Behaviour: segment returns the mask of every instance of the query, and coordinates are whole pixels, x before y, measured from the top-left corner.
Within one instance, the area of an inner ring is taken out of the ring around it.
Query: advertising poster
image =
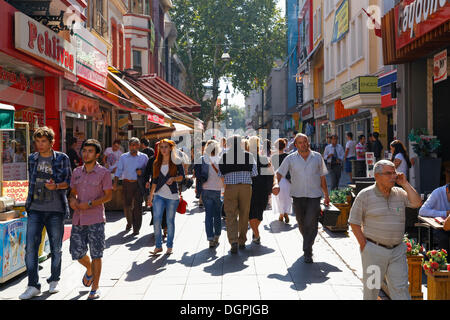
[[[0,248],[0,280],[17,271],[25,267],[25,251],[26,229],[26,218],[22,218],[0,223],[0,239],[1,243]]]

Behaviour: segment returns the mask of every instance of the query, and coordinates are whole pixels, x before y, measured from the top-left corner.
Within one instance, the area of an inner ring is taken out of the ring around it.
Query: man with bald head
[[[329,198],[326,177],[328,172],[323,158],[320,153],[311,150],[309,140],[306,135],[300,133],[296,135],[294,142],[297,151],[285,158],[277,172],[277,178],[279,182],[289,173],[291,177],[291,196],[293,199],[293,207],[299,227],[299,229],[303,237],[303,243],[304,259],[305,263],[313,263],[313,254],[312,249],[318,230],[318,223],[320,212],[320,201],[323,195],[325,198],[325,205],[329,205]]]

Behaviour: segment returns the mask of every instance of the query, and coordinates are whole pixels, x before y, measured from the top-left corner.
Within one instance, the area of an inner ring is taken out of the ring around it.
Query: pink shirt
[[[104,196],[104,191],[112,189],[112,183],[111,174],[109,170],[98,164],[97,164],[91,172],[86,172],[84,165],[76,168],[73,172],[70,186],[72,189],[76,189],[79,201],[82,203],[96,200]],[[91,225],[99,223],[106,222],[105,211],[104,204],[84,210],[75,210],[72,220],[72,225]]]
[[[358,156],[358,153],[364,152],[363,153],[367,152],[366,151],[366,146],[362,144],[359,142],[356,146],[357,161],[358,160],[365,160],[365,153],[362,157]]]

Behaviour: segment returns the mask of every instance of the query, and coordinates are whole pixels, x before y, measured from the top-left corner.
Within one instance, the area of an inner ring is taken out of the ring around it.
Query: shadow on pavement
[[[107,222],[107,223],[111,222],[115,222],[123,218],[124,218],[124,212],[122,211],[107,211],[105,214]]]
[[[80,293],[75,297],[74,297],[69,300],[78,300],[82,297],[89,293],[91,291],[87,290],[83,290],[78,292]]]
[[[106,249],[110,248],[111,246],[124,244],[133,239],[131,231],[122,231],[117,234],[106,239],[105,246]]]
[[[189,255],[188,256],[188,252],[184,252],[182,257],[180,261],[176,261],[186,266],[187,267],[195,267],[205,263],[211,262],[218,259],[216,248],[208,248],[196,253]]]
[[[128,247],[130,251],[135,251],[139,250],[144,247],[149,247],[149,248],[155,245],[155,240],[153,232],[152,234],[147,234],[138,239],[136,242],[126,244],[126,247]]]
[[[298,224],[290,225],[292,224],[287,224],[278,220],[276,220],[271,222],[270,223],[268,227],[268,225],[264,225],[264,229],[270,233],[274,234],[275,233],[288,232],[290,231],[298,228]]]
[[[192,215],[196,213],[206,212],[205,211],[205,209],[203,208],[201,208],[197,206],[197,207],[194,208],[189,210],[189,214],[188,212],[187,215]]]
[[[165,270],[166,270],[165,266],[171,264],[177,263],[177,261],[172,260],[168,260],[168,256],[163,254],[155,256],[149,254],[150,257],[144,262],[140,264],[133,262],[132,266],[128,272],[125,281],[137,281],[141,279],[145,278],[149,276],[153,276],[158,274]],[[160,258],[158,257],[163,256]]]
[[[322,227],[322,230],[331,238],[348,238],[350,237],[348,231],[346,232],[335,232],[331,231],[327,228],[326,227]]]
[[[298,291],[302,291],[306,288],[308,284],[318,284],[326,282],[329,278],[327,275],[331,272],[342,272],[342,270],[336,267],[325,262],[320,262],[309,264],[304,263],[304,256],[302,256],[289,268],[287,269],[288,273],[285,275],[275,274],[271,274],[267,276],[267,278],[292,283],[291,288]]]

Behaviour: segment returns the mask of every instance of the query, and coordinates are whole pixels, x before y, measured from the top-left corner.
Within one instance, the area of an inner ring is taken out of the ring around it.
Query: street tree
[[[274,59],[285,57],[286,33],[285,21],[276,5],[276,0],[176,0],[172,12],[172,19],[176,25],[178,34],[176,50],[187,71],[187,94],[202,103],[202,111],[200,117],[206,122],[212,119],[213,115],[217,114],[216,103],[220,93],[219,89],[220,79],[226,76],[230,79],[234,88],[247,95],[252,89],[258,89],[264,87],[264,80],[269,74],[274,64]],[[210,100],[202,101],[205,94],[204,83],[212,84],[212,92]],[[229,53],[231,60],[222,59],[223,53]]]

